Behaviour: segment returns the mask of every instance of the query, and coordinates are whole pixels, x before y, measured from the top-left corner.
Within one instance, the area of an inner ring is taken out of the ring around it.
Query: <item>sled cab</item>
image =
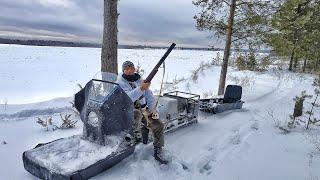
[[[133,108],[133,104],[131,100],[123,90],[115,83],[96,79],[89,81],[83,90],[83,99],[80,101],[83,103],[80,116],[83,123],[83,135],[70,137],[56,140],[52,142],[37,145],[34,149],[23,152],[23,161],[25,169],[32,174],[42,179],[54,180],[75,179],[88,179],[110,168],[134,152],[135,147],[131,142],[132,138]]]
[[[228,85],[227,87],[223,98],[216,98],[204,99],[200,99],[200,110],[205,112],[214,113],[220,113],[229,110],[237,109],[241,109],[244,102],[241,100],[242,94],[242,87],[237,85]]]
[[[132,134],[133,112],[133,105],[132,101],[126,93],[122,89],[118,84],[111,82],[101,80],[93,79],[88,84],[86,87],[84,106],[81,112],[81,119],[84,123],[84,127],[83,136],[88,140],[96,143],[102,145],[106,144],[105,137],[109,135],[115,135],[124,132],[128,134]]]

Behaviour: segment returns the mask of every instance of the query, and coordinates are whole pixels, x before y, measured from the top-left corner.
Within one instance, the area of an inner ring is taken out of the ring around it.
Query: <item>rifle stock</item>
[[[167,57],[171,52],[176,45],[175,43],[172,43],[168,50],[166,52],[156,65],[147,77],[144,82],[148,83],[152,81],[153,78],[157,72],[162,63],[164,62]]]

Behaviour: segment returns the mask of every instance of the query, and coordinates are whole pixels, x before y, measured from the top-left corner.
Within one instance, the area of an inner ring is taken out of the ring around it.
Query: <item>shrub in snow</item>
[[[38,117],[37,123],[44,127],[46,127],[44,128],[48,131],[53,131],[59,128],[58,127],[57,125],[56,127],[56,125],[52,123],[52,117],[50,117],[47,119],[42,120],[42,119]]]
[[[257,64],[257,60],[254,52],[250,52],[247,59],[247,66],[248,70],[255,71],[256,69]]]
[[[216,65],[217,66],[221,66],[222,64],[222,59],[219,52],[218,51],[216,57],[215,57],[211,60],[210,65],[212,66]]]
[[[271,57],[268,56],[264,57],[261,59],[259,64],[257,68],[259,68],[256,70],[263,72],[261,71],[266,71],[269,67],[271,63],[270,58]]]
[[[243,70],[258,71],[262,72],[267,70],[268,69],[270,64],[271,64],[270,58],[267,56],[261,58],[257,57],[256,56],[254,52],[250,52],[249,54],[240,54],[236,57],[235,64],[237,69],[241,71]]]
[[[296,118],[302,116],[303,110],[303,104],[306,98],[309,98],[313,96],[311,96],[306,94],[306,91],[302,91],[301,94],[301,96],[297,96],[293,99],[295,102],[294,110],[293,115],[290,115],[290,117],[292,120],[292,121],[288,123],[288,127],[291,128],[297,127],[295,126],[298,124],[300,123],[297,120],[296,122]]]
[[[212,62],[206,62],[208,63],[202,62],[200,63],[199,67],[198,67],[194,70],[191,71],[191,75],[190,79],[194,82],[196,82],[199,76],[199,73],[202,73],[203,75],[204,71],[204,70],[208,69],[215,65],[215,60],[212,60]]]
[[[191,80],[194,82],[196,82],[198,78],[198,69],[194,70],[192,70],[191,73]]]
[[[175,77],[172,81],[172,82],[165,81],[163,84],[162,90],[165,91],[165,90],[168,91],[173,91],[178,89],[177,85],[182,82],[188,80],[184,78],[185,77],[179,78]],[[161,90],[156,90],[155,93],[159,93],[160,91]]]
[[[62,121],[62,125],[60,127],[61,129],[65,129],[74,128],[76,123],[77,123],[77,121],[73,121],[71,118],[70,120],[71,114],[67,114],[64,116],[63,117],[61,113],[60,116],[60,117]]]
[[[308,129],[310,124],[319,125],[320,119],[316,118],[314,115],[314,110],[315,108],[319,108],[320,106],[320,104],[317,103],[318,98],[320,94],[320,75],[319,73],[319,77],[314,80],[313,86],[315,86],[315,90],[314,91],[315,95],[315,99],[314,100],[311,104],[312,106],[311,105],[311,110],[307,111],[306,113],[309,115],[307,124],[306,129]]]
[[[297,117],[302,116],[303,105],[304,101],[307,96],[305,93],[305,91],[303,91],[300,97],[297,96],[294,98],[295,104],[293,116],[294,118]]]
[[[191,71],[191,77],[190,77],[192,81],[196,82],[199,76],[200,71],[201,72],[203,72],[204,69],[203,62],[201,62],[200,66],[196,68],[196,69]]]
[[[136,66],[136,72],[142,76],[144,75],[145,71],[146,70],[142,69],[140,64],[138,60],[137,68]]]
[[[187,80],[183,77],[178,79],[176,76],[173,80],[173,84],[177,84],[181,82],[185,81]]]
[[[71,116],[71,114],[67,114],[63,116],[60,113],[60,117],[62,121],[62,123],[60,127],[53,123],[52,118],[52,117],[47,118],[49,119],[42,119],[38,117],[36,122],[46,129],[48,131],[53,131],[59,129],[65,129],[74,128],[77,121],[75,121],[70,118]]]
[[[8,143],[6,141],[2,141],[1,143],[2,145],[6,145]]]
[[[234,83],[234,84],[239,85],[243,87],[254,87],[255,82],[254,77],[246,76],[234,76],[230,75],[229,74],[228,79]]]
[[[247,69],[246,65],[246,61],[244,56],[240,54],[236,59],[236,66],[238,70],[243,71],[241,70],[246,70]]]

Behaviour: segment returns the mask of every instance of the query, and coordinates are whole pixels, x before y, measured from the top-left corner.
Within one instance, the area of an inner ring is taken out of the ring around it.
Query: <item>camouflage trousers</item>
[[[151,130],[153,137],[153,145],[156,147],[163,147],[164,145],[164,125],[161,121],[160,119],[146,119],[142,113],[141,110],[135,109],[134,110],[134,117],[133,130],[141,132],[141,127],[144,126]]]

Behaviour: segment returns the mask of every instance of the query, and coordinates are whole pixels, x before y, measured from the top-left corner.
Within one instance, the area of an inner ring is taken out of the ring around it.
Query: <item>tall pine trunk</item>
[[[228,61],[229,59],[231,46],[233,29],[234,20],[236,5],[236,0],[232,0],[230,7],[230,12],[228,20],[227,32],[226,37],[226,43],[224,51],[224,56],[222,65],[221,69],[219,85],[218,94],[219,95],[225,94],[224,93],[226,78],[227,71],[228,65]]]
[[[104,0],[104,23],[103,36],[103,40],[101,56],[101,72],[118,73],[117,54],[118,47],[117,32],[118,32],[117,25],[118,16],[117,7],[118,0]]]
[[[319,71],[318,68],[319,63],[320,65],[320,58],[317,58],[314,66],[314,71],[317,72]]]
[[[303,68],[303,72],[305,72],[306,68],[307,60],[307,55],[304,60]]]
[[[298,34],[297,30],[295,30],[293,36],[293,47],[292,49],[290,58],[289,71],[292,71],[293,69],[294,63],[293,65],[294,61],[295,53],[297,41],[298,41],[297,38]]]
[[[296,55],[294,58],[294,63],[293,68],[296,72],[297,71],[298,61],[298,57]]]
[[[294,45],[293,43],[294,47],[293,46],[291,54],[290,58],[289,71],[292,71],[293,69],[293,64],[295,53],[295,47],[296,41],[294,41]]]

